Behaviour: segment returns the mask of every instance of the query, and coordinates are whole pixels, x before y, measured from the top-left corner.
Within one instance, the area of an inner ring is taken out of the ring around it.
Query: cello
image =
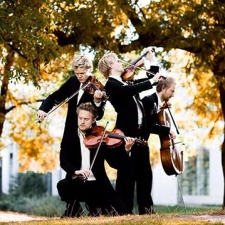
[[[164,170],[167,175],[178,175],[183,173],[184,169],[183,155],[183,151],[176,145],[179,143],[175,143],[173,138],[171,138],[169,134],[167,135],[159,135],[160,139],[161,146],[160,150],[160,154],[162,165]],[[170,118],[166,109],[167,108],[170,114],[172,120],[177,130],[178,135],[180,133],[179,132],[176,125],[168,106],[166,102],[166,107],[163,107],[158,113],[158,122],[160,125],[167,126],[171,127],[171,123]]]

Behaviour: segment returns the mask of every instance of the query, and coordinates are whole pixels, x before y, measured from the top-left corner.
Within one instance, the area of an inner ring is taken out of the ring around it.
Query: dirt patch
[[[19,221],[23,221],[40,220],[45,220],[50,218],[44,217],[36,216],[25,214],[18,213],[14,212],[10,212],[0,211],[0,222],[9,222],[16,221],[14,222]]]
[[[195,216],[191,215],[189,218],[197,219],[202,220],[206,220],[210,222],[215,222],[213,223],[217,222],[220,222],[224,224],[225,224],[225,215],[205,215]]]
[[[173,217],[174,216],[170,214],[170,219],[172,218],[180,220],[180,219],[183,220],[202,220],[212,223],[220,223],[225,224],[225,215],[223,214],[213,214],[211,215],[207,214],[201,215],[195,215],[191,214],[185,215],[184,214],[180,215],[178,214]]]

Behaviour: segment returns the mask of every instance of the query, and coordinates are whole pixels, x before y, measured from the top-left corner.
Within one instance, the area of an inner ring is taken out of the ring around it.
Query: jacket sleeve
[[[74,140],[75,140],[74,133],[71,133],[69,134],[64,135],[63,139],[61,143],[60,158],[60,165],[63,170],[66,171],[69,176],[72,176],[76,170],[79,170],[81,165],[80,158],[81,160],[81,155],[79,158],[77,153],[80,152],[77,145]]]
[[[102,101],[100,105],[98,106],[95,105],[95,106],[97,110],[98,115],[96,119],[99,120],[101,120],[104,115],[106,101]]]
[[[154,124],[152,124],[150,128],[148,129],[150,129],[150,133],[161,135],[169,135],[170,131],[170,127],[162,125]]]
[[[148,90],[152,88],[151,82],[147,79],[137,82],[128,84],[129,85],[121,84],[119,81],[115,80],[108,80],[108,82],[106,84],[105,88],[109,97],[112,95],[119,98],[123,97],[132,96],[141,92],[144,91]]]
[[[48,96],[42,103],[39,109],[39,110],[43,110],[44,112],[48,112],[56,105],[57,105],[63,101],[67,98],[71,96],[76,90],[77,88],[75,87],[74,80],[76,78],[72,77],[66,81],[59,89]]]
[[[142,101],[144,108],[146,117],[147,129],[150,135],[150,133],[161,135],[168,135],[170,132],[170,127],[168,126],[160,125],[157,121],[157,111],[156,104],[153,99],[152,96],[145,96],[142,100]]]
[[[119,169],[129,160],[129,156],[125,149],[125,145],[123,142],[123,144],[117,147],[110,149],[108,149],[106,150],[107,154],[105,158],[106,158],[106,160],[111,167],[115,169]]]

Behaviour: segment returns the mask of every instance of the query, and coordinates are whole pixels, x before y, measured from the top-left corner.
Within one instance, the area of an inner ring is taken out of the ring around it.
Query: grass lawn
[[[80,218],[61,219],[58,217],[46,218],[48,217],[38,218],[35,220],[30,221],[10,222],[0,222],[0,225],[6,224],[8,225],[12,224],[13,225],[21,224],[28,225],[84,225],[88,224],[99,225],[134,225],[138,224],[149,225],[202,225],[225,225],[225,211],[222,210],[216,207],[205,207],[201,208],[187,207],[184,208],[180,207],[165,207],[155,206],[156,214],[152,215],[131,215],[110,217],[106,217],[102,216],[98,217],[90,217],[84,216]]]

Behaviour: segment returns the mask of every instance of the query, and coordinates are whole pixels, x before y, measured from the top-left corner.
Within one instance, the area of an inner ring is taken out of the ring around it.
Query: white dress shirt
[[[78,128],[78,133],[80,141],[81,153],[82,162],[81,163],[81,169],[89,170],[90,168],[90,151],[84,144],[84,138],[82,134],[79,130]],[[92,174],[92,170],[87,180],[89,181],[92,180],[96,180],[96,177],[95,179],[93,172]]]

